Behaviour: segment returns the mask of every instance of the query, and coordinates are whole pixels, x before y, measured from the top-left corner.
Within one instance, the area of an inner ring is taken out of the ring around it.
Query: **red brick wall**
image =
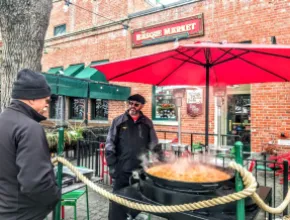
[[[270,43],[270,36],[276,36],[278,44],[290,44],[290,17],[289,13],[290,9],[289,1],[233,1],[212,1],[193,3],[148,15],[131,19],[129,23],[130,29],[140,28],[202,13],[204,14],[205,37],[184,40],[181,42],[208,41],[218,42],[224,40],[231,42],[238,42],[251,39],[253,43]],[[131,48],[130,35],[122,36],[122,25],[113,26],[73,36],[52,40],[46,43],[52,47],[43,58],[43,70],[47,71],[50,67],[62,65],[66,67],[70,64],[83,62],[88,64],[92,61],[106,59],[112,61],[161,51],[173,47],[173,43],[168,43],[134,49]],[[289,84],[279,84],[253,85],[251,93],[252,101],[252,125],[253,129],[252,138],[252,149],[256,151],[260,150],[263,144],[268,142],[272,133],[278,138],[278,132],[290,131],[289,114],[290,110],[288,102]],[[67,31],[72,32],[110,22],[76,8],[63,13],[63,1],[54,3],[48,34],[48,38],[52,38],[53,26],[67,22]],[[91,3],[75,2],[80,6],[89,8],[114,20],[124,19],[130,13],[149,7],[144,1],[138,0],[123,1],[98,1]],[[204,114],[195,118],[191,118],[186,114],[185,103],[183,103],[182,112],[182,131],[204,132]],[[152,90],[151,86],[138,84],[118,83],[122,85],[131,86],[133,94],[137,92],[145,96],[148,102],[144,109],[145,114],[151,117],[151,108]],[[124,112],[125,107],[123,102],[109,102],[109,120]],[[210,100],[210,133],[214,128],[214,111],[213,96]],[[177,126],[156,126],[157,129],[177,131]],[[193,140],[198,141],[203,137],[195,136]],[[189,141],[188,135],[184,140]]]

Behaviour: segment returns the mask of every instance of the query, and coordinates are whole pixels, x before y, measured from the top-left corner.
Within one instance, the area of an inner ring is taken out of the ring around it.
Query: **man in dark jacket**
[[[18,73],[12,89],[12,101],[10,106],[5,109],[0,115],[0,213],[0,220],[43,220],[54,208],[60,198],[60,191],[57,186],[49,152],[48,144],[46,138],[44,130],[39,122],[46,119],[42,114],[47,109],[51,94],[51,90],[42,74],[25,69]]]
[[[135,94],[128,98],[129,107],[127,111],[113,120],[106,142],[105,152],[107,163],[109,167],[111,176],[114,179],[113,192],[129,185],[129,180],[133,170],[140,168],[141,164],[140,157],[148,153],[148,151],[153,149],[158,143],[158,139],[151,120],[142,113],[141,110],[145,103],[145,98],[139,94]],[[115,203],[110,203],[109,220],[124,220],[127,216],[127,209]]]

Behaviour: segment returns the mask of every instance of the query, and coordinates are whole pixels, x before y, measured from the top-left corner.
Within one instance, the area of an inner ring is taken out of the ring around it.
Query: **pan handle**
[[[220,185],[218,184],[202,184],[203,187],[218,187]]]

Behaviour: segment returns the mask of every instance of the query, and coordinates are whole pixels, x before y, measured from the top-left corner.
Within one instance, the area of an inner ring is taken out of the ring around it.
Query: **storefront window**
[[[245,148],[249,148],[250,147],[251,139],[251,99],[250,94],[245,94],[241,95],[228,95],[228,132],[229,136],[227,142],[228,145],[234,145],[234,143],[238,140],[242,141],[242,144],[243,142]]]
[[[61,99],[57,97],[56,97],[52,99],[51,99],[49,107],[49,118],[52,119],[60,119],[61,115],[61,108],[60,103],[61,105]]]
[[[108,100],[98,99],[92,99],[91,102],[91,119],[94,120],[108,120]]]
[[[153,120],[177,120],[177,113],[175,103],[174,105],[173,89],[165,89],[162,87],[154,87],[153,90],[153,102],[152,110]]]
[[[84,119],[85,109],[85,99],[80,98],[76,98],[72,97],[70,99],[70,119]]]

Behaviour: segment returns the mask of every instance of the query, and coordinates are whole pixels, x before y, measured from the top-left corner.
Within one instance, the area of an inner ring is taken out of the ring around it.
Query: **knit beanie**
[[[130,101],[134,101],[138,102],[142,104],[145,104],[146,101],[144,97],[139,94],[136,94],[131,96],[127,99]]]
[[[20,71],[19,71],[17,75],[17,78],[13,85],[12,92],[12,98],[15,99],[31,100],[36,99],[40,99],[51,96],[51,90],[44,76],[40,73],[38,73],[28,69],[24,69]]]

